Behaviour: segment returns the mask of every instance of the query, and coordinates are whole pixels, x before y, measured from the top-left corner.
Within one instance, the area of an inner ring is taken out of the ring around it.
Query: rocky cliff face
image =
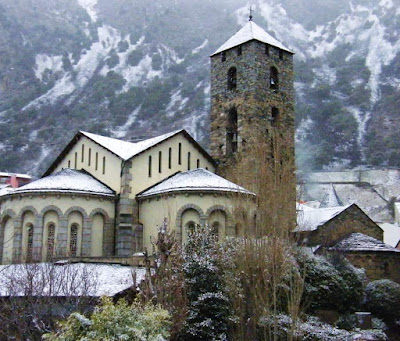
[[[248,19],[247,5],[241,0],[206,1],[202,0],[157,0],[153,1],[127,0],[0,0],[0,169],[39,175],[78,129],[129,139],[145,137],[184,127],[206,146],[208,142],[209,110],[209,56]],[[356,0],[325,1],[315,0],[254,0],[255,20],[296,52],[297,128],[297,157],[299,165],[310,165],[315,169],[361,165],[380,165],[400,166],[397,131],[400,72],[400,42],[398,38],[400,13],[397,0],[366,1]]]

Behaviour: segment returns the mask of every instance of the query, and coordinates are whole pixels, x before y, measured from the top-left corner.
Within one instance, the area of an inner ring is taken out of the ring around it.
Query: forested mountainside
[[[240,0],[152,0],[0,0],[0,169],[40,175],[78,129],[131,140],[151,136],[184,127],[207,148],[209,119],[209,56],[248,20],[248,2]],[[289,47],[296,51],[297,131],[297,159],[299,166],[315,169],[363,166],[400,166],[399,112],[400,92],[400,17],[399,0],[255,0],[251,3],[255,9],[254,20]]]

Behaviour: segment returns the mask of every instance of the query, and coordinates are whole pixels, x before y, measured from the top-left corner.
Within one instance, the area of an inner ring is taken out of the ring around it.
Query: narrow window
[[[169,169],[173,168],[172,167],[172,148],[169,148],[168,164]]]
[[[206,170],[208,170],[208,167],[206,167]]]
[[[279,121],[279,109],[278,109],[275,107],[272,108],[271,117],[271,124],[272,126],[276,126],[276,125]]]
[[[148,161],[148,177],[151,177],[152,175],[152,156],[149,156]]]
[[[98,152],[96,152],[95,159],[95,169],[97,172],[98,168]]]
[[[235,91],[237,87],[237,70],[235,67],[231,67],[228,72],[228,90]]]
[[[102,173],[105,174],[106,170],[106,159],[107,158],[103,157]]]
[[[78,234],[78,226],[77,224],[73,224],[71,225],[70,234],[70,247],[69,249],[71,258],[72,257],[76,257],[77,255]]]
[[[268,44],[265,44],[265,53],[268,57],[270,54],[270,49]]]
[[[181,158],[182,154],[182,145],[183,144],[179,143],[178,150],[178,164],[181,165],[182,163],[182,156]]]
[[[34,228],[32,224],[29,224],[27,227],[27,235],[28,233],[27,240],[27,259],[30,260],[32,259],[33,253],[33,242]]]
[[[191,154],[192,153],[188,152],[188,170],[192,169],[191,168]]]
[[[211,233],[214,238],[218,241],[219,236],[219,232],[220,226],[219,222],[214,222],[212,225]]]
[[[226,52],[225,51],[221,53],[221,58],[222,62],[225,62],[226,60]]]
[[[88,166],[91,166],[91,148],[89,148],[88,155]]]
[[[54,244],[55,238],[55,226],[54,224],[50,224],[48,227],[47,238],[47,258],[50,259],[53,257],[54,253],[54,249],[55,243]]]
[[[197,168],[200,168],[200,159],[197,159]]]
[[[278,89],[279,87],[279,76],[278,71],[275,67],[271,67],[270,70],[270,88],[273,89]]]
[[[226,154],[229,155],[233,153],[237,152],[238,146],[238,118],[237,111],[234,107],[229,111],[228,116],[228,118],[226,136]]]
[[[239,46],[237,50],[237,55],[240,56],[242,55],[242,46]]]
[[[163,152],[159,151],[159,156],[158,154],[159,158],[158,163],[159,163],[158,167],[159,169],[159,173],[162,173],[162,153]]]
[[[187,227],[187,233],[189,236],[194,233],[195,233],[196,228],[196,224],[195,223],[191,221],[191,222],[188,223],[186,229]]]
[[[74,161],[75,167],[76,170],[77,168],[77,158],[78,160],[77,156],[77,152],[75,152],[75,161],[74,159],[75,163]]]
[[[281,50],[279,50],[279,56],[280,60],[283,60],[283,51]]]
[[[68,164],[68,168],[71,168],[71,161],[69,159]]]
[[[82,164],[84,161],[84,157],[85,147],[83,143],[82,145],[82,151],[81,160]]]

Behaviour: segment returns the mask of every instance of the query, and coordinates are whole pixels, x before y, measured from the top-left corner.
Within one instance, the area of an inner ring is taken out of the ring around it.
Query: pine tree
[[[186,341],[195,340],[227,340],[229,314],[228,299],[224,292],[224,287],[217,255],[217,241],[211,230],[207,227],[200,229],[199,226],[196,232],[190,233],[188,242],[185,246],[183,251],[185,282],[189,304],[188,309],[188,313],[181,339]]]

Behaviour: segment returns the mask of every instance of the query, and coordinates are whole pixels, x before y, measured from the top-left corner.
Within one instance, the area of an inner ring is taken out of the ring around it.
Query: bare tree
[[[33,263],[26,263],[6,266],[1,267],[0,290],[1,297],[0,302],[0,340],[41,340],[41,335],[54,329],[56,320],[65,318],[73,311],[85,312],[92,309],[97,300],[96,296],[97,286],[97,272],[81,264]]]

